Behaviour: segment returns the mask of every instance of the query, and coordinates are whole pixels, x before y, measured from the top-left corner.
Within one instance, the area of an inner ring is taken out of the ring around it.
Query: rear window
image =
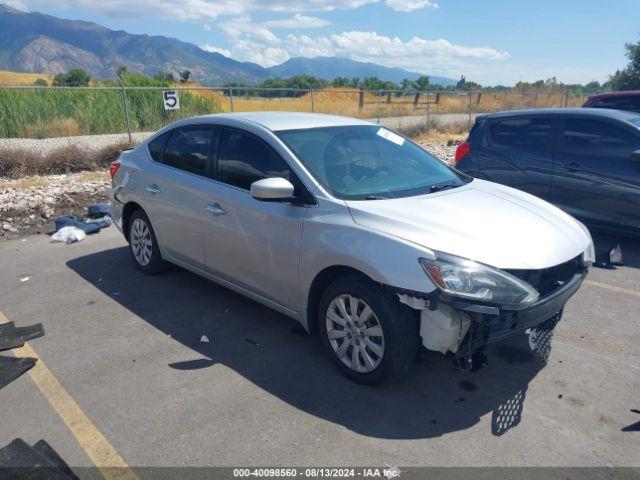
[[[500,145],[528,150],[544,150],[548,148],[551,136],[552,124],[550,118],[513,118],[496,122],[490,128],[491,137],[493,142]]]

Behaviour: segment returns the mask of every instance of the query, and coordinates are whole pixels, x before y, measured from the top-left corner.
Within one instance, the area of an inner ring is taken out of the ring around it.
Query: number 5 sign
[[[179,98],[178,91],[174,90],[164,90],[163,93],[164,110],[171,110],[180,109],[180,103]]]

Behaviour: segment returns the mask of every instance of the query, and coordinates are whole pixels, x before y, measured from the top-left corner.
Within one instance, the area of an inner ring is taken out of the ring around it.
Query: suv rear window
[[[551,118],[510,118],[493,123],[490,128],[491,137],[493,142],[499,145],[524,149],[529,150],[544,150],[548,148],[550,140],[552,128]]]

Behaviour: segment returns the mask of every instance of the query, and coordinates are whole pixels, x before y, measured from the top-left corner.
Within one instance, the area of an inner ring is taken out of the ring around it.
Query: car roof
[[[537,116],[541,115],[548,116],[561,116],[565,115],[591,117],[609,118],[626,121],[640,117],[640,114],[630,111],[617,110],[613,109],[589,108],[542,108],[540,109],[532,109],[504,111],[480,115],[476,118],[481,120],[486,119],[503,118],[519,116]]]
[[[294,112],[272,111],[261,111],[257,112],[240,112],[208,115],[197,117],[200,121],[205,120],[218,121],[231,120],[249,122],[260,125],[272,131],[276,131],[337,126],[374,125],[373,123],[363,120],[349,117],[314,113]]]
[[[640,96],[640,90],[633,91],[628,91],[608,92],[600,93],[589,96],[588,99],[591,100],[610,98],[625,97],[631,97]]]

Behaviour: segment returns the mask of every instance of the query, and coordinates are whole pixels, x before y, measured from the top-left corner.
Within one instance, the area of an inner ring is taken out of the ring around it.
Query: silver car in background
[[[309,333],[317,329],[328,353],[351,379],[365,384],[383,381],[410,367],[420,346],[454,356],[462,368],[468,368],[472,354],[494,341],[528,332],[532,349],[548,355],[548,339],[568,299],[578,290],[594,257],[592,239],[582,224],[551,205],[528,194],[462,174],[397,133],[363,120],[326,115],[277,112],[255,112],[204,116],[182,120],[165,127],[134,149],[127,151],[111,166],[113,218],[130,244],[131,255],[140,271],[150,274],[161,272],[169,263],[179,265],[298,320]]]

